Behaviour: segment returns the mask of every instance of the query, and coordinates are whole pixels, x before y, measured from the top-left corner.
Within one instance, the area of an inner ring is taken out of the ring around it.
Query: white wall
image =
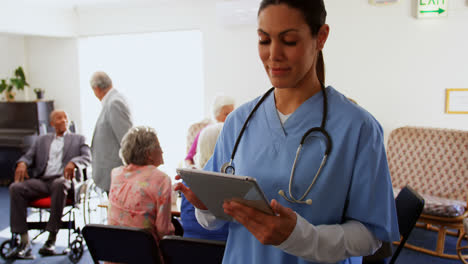
[[[24,38],[23,36],[19,36],[6,34],[0,34],[0,79],[8,79],[14,76],[14,71],[18,66],[22,66],[25,72],[27,73],[26,60]],[[24,100],[28,99],[28,92],[29,88],[26,86],[24,91],[16,91],[16,100]],[[0,98],[4,99],[4,94],[0,94]],[[26,80],[29,81],[29,79]]]
[[[467,129],[467,115],[452,115],[444,114],[445,88],[468,88],[468,8],[465,2],[450,1],[449,16],[443,19],[416,19],[414,15],[416,1],[402,1],[398,4],[386,7],[371,7],[366,0],[356,1],[327,0],[328,22],[331,27],[331,35],[324,51],[327,70],[327,82],[347,95],[355,99],[381,122],[387,135],[394,128],[405,125],[418,125]],[[269,84],[258,58],[257,49],[256,25],[224,26],[217,23],[215,1],[197,1],[197,5],[179,3],[152,8],[138,8],[122,11],[109,9],[104,11],[79,10],[79,35],[109,34],[120,32],[159,31],[199,27],[204,37],[205,82],[206,116],[210,114],[210,103],[216,93],[223,93],[235,96],[239,104],[252,98],[269,88]]]
[[[24,92],[17,92],[16,101],[35,100],[34,88],[41,88],[45,89],[45,100],[55,100],[55,108],[60,108],[66,110],[70,115],[71,119],[77,123],[78,128],[81,128],[79,85],[79,78],[77,41],[72,38],[28,37],[18,35],[6,34],[0,34],[0,79],[12,77],[15,69],[19,66],[23,67],[30,87],[25,87]],[[5,97],[2,93],[1,98]]]
[[[71,38],[26,37],[25,42],[25,48],[27,56],[28,73],[27,74],[32,89],[37,88],[41,88],[45,89],[45,99],[50,100],[54,100],[54,105],[56,109],[63,109],[68,112],[70,120],[73,120],[76,124],[79,132],[81,132],[80,100],[78,56],[78,43],[76,39]]]
[[[370,111],[382,124],[387,135],[394,128],[406,125],[412,125],[468,129],[468,115],[445,114],[445,88],[468,88],[468,6],[460,1],[449,1],[449,17],[441,19],[415,19],[414,14],[416,1],[402,1],[397,5],[386,7],[373,7],[362,1],[360,5],[352,1],[327,1],[331,31],[331,35],[325,50],[325,58],[327,66],[328,81]]]
[[[27,3],[23,0],[4,0],[0,2],[1,15],[0,18],[0,32],[24,35],[52,36],[63,37],[74,36],[77,30],[76,27],[76,15],[73,9],[60,7],[55,8],[47,5],[41,1],[30,1]]]
[[[468,88],[468,3],[464,1],[450,1],[447,19],[417,19],[413,16],[417,1],[402,1],[398,4],[386,7],[370,7],[367,0],[355,1],[327,0],[328,20],[331,27],[331,35],[324,51],[327,70],[327,83],[355,99],[381,122],[387,134],[394,128],[403,125],[418,125],[466,129],[467,115],[444,115],[445,88]],[[258,95],[270,86],[257,55],[256,25],[224,26],[217,22],[215,0],[193,1],[178,0],[152,6],[141,6],[121,8],[103,8],[99,9],[83,8],[77,10],[77,23],[75,27],[77,34],[82,36],[123,33],[198,29],[202,30],[204,45],[205,91],[205,114],[210,117],[210,105],[216,93],[223,93],[234,96],[240,104]],[[35,64],[30,66],[37,70],[33,80],[40,80],[40,85],[54,83],[46,92],[46,96],[57,95],[57,105],[74,106],[61,91],[66,87],[77,90],[77,68],[74,61],[76,56],[70,40],[51,39],[47,41],[28,42],[28,55]],[[62,80],[56,81],[50,71],[63,72]],[[21,40],[9,40],[10,46],[17,50],[17,43]],[[17,66],[16,57],[11,64]],[[6,63],[0,61],[0,69]]]

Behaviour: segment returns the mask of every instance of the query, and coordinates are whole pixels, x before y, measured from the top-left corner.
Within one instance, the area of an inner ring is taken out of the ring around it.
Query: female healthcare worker
[[[383,141],[383,130],[374,117],[329,85],[326,89],[322,84],[324,80],[322,50],[329,34],[329,26],[325,24],[326,13],[323,0],[262,0],[258,14],[259,54],[274,89],[265,95],[243,105],[228,116],[213,155],[204,170],[219,171],[229,166],[226,172],[235,170],[235,174],[255,177],[268,198],[272,199],[271,206],[277,215],[271,216],[234,201],[223,203],[224,210],[237,221],[229,223],[229,233],[223,263],[361,263],[362,256],[371,254],[380,247],[382,241],[394,241],[399,239],[396,211]],[[190,202],[197,208],[196,213],[199,223],[207,229],[218,228],[223,222],[215,218],[189,188],[180,183],[174,189],[182,191]]]

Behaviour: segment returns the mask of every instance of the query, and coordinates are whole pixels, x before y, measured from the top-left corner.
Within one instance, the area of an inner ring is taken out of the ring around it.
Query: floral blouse
[[[158,169],[153,165],[141,166],[130,164],[130,165],[114,168],[111,173],[111,183],[109,197],[108,220],[108,224],[113,225],[135,227],[148,229],[158,242],[164,235],[174,234],[174,228],[171,222],[171,194],[172,190],[171,183],[171,179],[163,172]]]

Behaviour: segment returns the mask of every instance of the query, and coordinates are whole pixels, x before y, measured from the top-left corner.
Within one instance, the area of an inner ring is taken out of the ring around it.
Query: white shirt
[[[67,130],[63,135],[64,136],[58,136],[56,135],[51,143],[49,153],[49,157],[46,169],[44,174],[45,176],[60,175],[63,173],[62,159],[63,159],[64,137],[68,132]]]
[[[277,111],[278,115],[282,125],[284,126],[284,124],[288,118],[292,115],[292,113],[287,115],[283,114],[278,110]]]
[[[289,237],[276,247],[290,254],[298,256],[310,261],[332,263],[354,256],[364,256],[373,254],[381,247],[382,242],[378,239],[360,222],[353,220],[349,220],[340,225],[313,225],[296,213],[297,217],[296,225]],[[207,210],[202,210],[195,208],[195,215],[198,222],[201,226],[209,230],[219,229],[225,222],[217,219]]]

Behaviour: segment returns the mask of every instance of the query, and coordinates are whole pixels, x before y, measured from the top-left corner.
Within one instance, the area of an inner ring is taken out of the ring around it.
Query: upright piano
[[[37,102],[0,102],[0,185],[7,185],[14,180],[14,170],[16,161],[25,153],[32,144],[37,136],[43,134],[54,131],[49,122],[49,114],[53,111],[54,107],[53,101],[39,101]]]

